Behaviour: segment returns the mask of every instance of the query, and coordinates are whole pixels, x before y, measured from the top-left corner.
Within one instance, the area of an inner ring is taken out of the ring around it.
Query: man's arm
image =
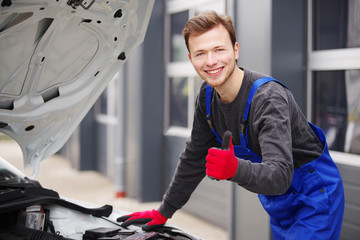
[[[232,180],[247,189],[253,192],[266,195],[277,195],[285,193],[292,181],[293,171],[292,141],[291,130],[291,120],[290,111],[288,103],[289,92],[279,84],[275,83],[268,83],[260,88],[254,97],[251,107],[249,118],[249,143],[256,153],[262,157],[262,163],[253,163],[249,161],[240,159],[236,173]]]
[[[189,199],[191,195],[206,174],[205,164],[206,164],[205,158],[208,150],[211,146],[215,146],[217,143],[215,137],[211,131],[206,121],[204,112],[205,108],[205,97],[204,90],[206,85],[202,85],[201,91],[196,101],[193,125],[191,135],[187,141],[185,150],[180,156],[178,164],[172,181],[164,196],[163,200],[158,210],[162,214],[167,217],[171,217],[177,209],[180,209]]]

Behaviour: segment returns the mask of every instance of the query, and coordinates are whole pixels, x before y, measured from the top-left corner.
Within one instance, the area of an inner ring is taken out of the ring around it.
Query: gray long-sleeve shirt
[[[267,195],[279,195],[285,193],[291,184],[294,168],[298,168],[320,156],[324,147],[312,130],[290,91],[278,83],[272,81],[261,86],[255,94],[251,104],[248,119],[248,139],[251,150],[263,158],[261,163],[253,163],[247,160],[238,159],[238,166],[235,176],[230,180],[255,193]],[[196,102],[192,132],[186,143],[186,147],[179,160],[175,174],[158,210],[163,215],[169,218],[188,201],[192,193],[206,174],[206,157],[209,147],[220,147],[209,127],[205,117],[206,115],[205,96],[206,83],[203,81]],[[232,103],[223,103],[217,93],[213,94],[211,105],[211,117],[216,130],[221,137],[227,129],[232,132],[234,145],[240,145],[240,124],[243,116],[248,95],[253,82],[265,75],[244,68],[244,78],[240,91]]]

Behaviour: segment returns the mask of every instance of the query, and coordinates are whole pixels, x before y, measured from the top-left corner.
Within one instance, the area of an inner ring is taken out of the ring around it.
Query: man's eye
[[[204,53],[197,53],[196,56],[203,56]]]
[[[220,52],[225,50],[224,49],[217,49],[216,52]]]

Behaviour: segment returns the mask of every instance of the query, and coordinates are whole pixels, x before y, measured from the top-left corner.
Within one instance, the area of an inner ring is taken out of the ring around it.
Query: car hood
[[[71,0],[66,1],[62,0],[21,0],[17,1],[3,0],[0,12],[0,131],[17,141],[22,149],[25,169],[32,166],[34,170],[33,176],[37,174],[38,165],[41,160],[54,154],[62,147],[111,80],[115,78],[121,66],[129,57],[137,46],[141,44],[144,38],[153,6],[154,1],[122,0],[95,1]]]

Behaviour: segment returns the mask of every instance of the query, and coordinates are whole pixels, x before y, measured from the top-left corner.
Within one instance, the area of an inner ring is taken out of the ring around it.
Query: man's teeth
[[[217,73],[221,70],[219,69],[215,70],[211,70],[207,72],[211,74]]]

